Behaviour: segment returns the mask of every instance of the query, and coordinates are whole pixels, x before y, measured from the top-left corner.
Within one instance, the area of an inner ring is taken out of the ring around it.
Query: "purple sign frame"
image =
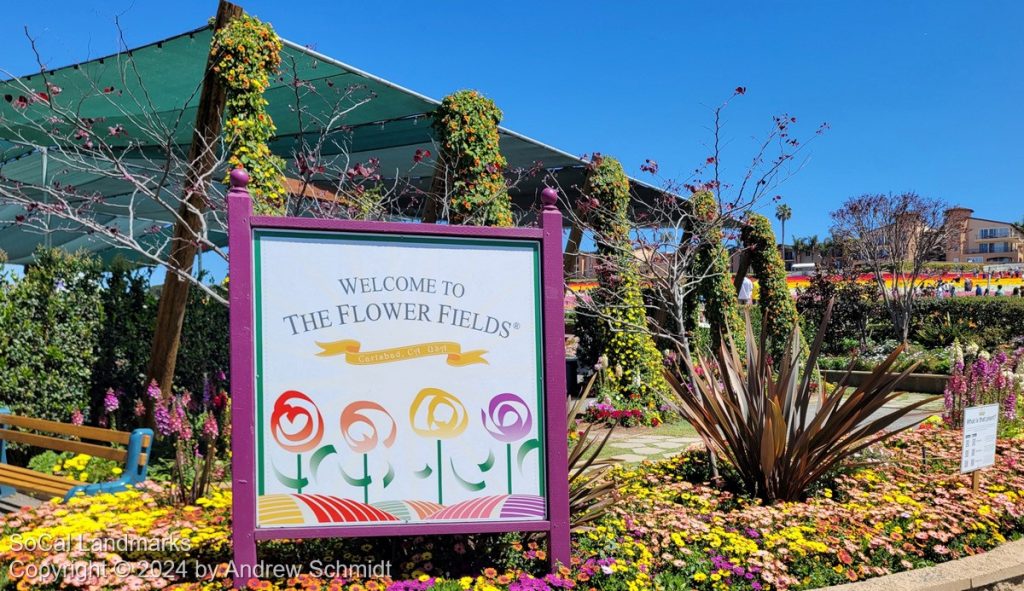
[[[348,221],[289,217],[254,216],[251,197],[246,187],[250,177],[238,168],[230,174],[231,188],[228,194],[230,337],[231,354],[233,517],[232,534],[235,574],[253,573],[257,564],[256,542],[264,540],[305,538],[403,536],[540,531],[549,533],[549,555],[553,569],[558,564],[571,564],[568,479],[554,476],[567,474],[567,401],[564,353],[564,290],[562,253],[562,216],[556,205],[558,193],[549,188],[544,190],[537,228],[502,228],[405,223]],[[257,229],[282,229],[510,239],[539,242],[541,251],[543,369],[547,490],[547,519],[534,521],[433,523],[257,529],[255,372],[253,231]],[[235,586],[242,585],[248,577],[236,577]]]

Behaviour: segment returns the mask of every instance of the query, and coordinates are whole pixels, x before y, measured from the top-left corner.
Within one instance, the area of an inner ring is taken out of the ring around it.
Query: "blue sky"
[[[864,193],[911,190],[975,208],[980,217],[1017,220],[1024,216],[1019,175],[1024,159],[1024,117],[1019,106],[1024,90],[1024,1],[880,1],[618,2],[277,2],[252,0],[241,2],[250,13],[271,22],[282,36],[437,99],[456,89],[474,87],[491,96],[504,111],[506,126],[576,154],[598,151],[619,157],[634,175],[645,158],[658,160],[663,176],[683,178],[708,155],[710,109],[742,84],[749,91],[727,110],[725,136],[729,141],[723,160],[727,174],[741,174],[757,139],[769,131],[772,114],[787,112],[798,118],[799,130],[808,135],[825,120],[832,128],[810,146],[808,163],[778,191],[794,210],[786,235],[828,234],[828,213],[847,197]],[[54,67],[111,52],[118,46],[114,17],[120,16],[128,44],[135,46],[199,26],[215,11],[216,1],[58,1],[8,3],[0,27],[0,68],[20,74],[34,70],[34,62],[21,28],[26,24],[37,38],[48,66]]]

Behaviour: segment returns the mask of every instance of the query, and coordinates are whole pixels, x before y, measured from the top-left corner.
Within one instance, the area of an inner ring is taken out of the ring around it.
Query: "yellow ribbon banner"
[[[489,364],[483,357],[487,350],[476,350],[463,352],[460,344],[453,342],[431,342],[365,352],[360,351],[361,344],[355,340],[339,340],[330,342],[315,342],[322,350],[315,355],[322,357],[344,355],[347,362],[353,365],[370,365],[395,362],[435,355],[447,355],[447,363],[452,366],[457,367],[480,363]]]

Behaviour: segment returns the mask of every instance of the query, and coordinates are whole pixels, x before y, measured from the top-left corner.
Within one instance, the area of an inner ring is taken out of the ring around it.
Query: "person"
[[[975,295],[977,296],[981,296],[982,294],[982,288],[980,284],[978,284],[975,289]]]
[[[742,304],[748,305],[752,303],[753,283],[748,276],[744,276],[738,296],[739,302]]]
[[[1020,288],[1019,286],[1015,286],[1012,293],[1012,296],[1017,297],[1020,295]]]
[[[1004,294],[1002,285],[999,285],[996,290],[995,295],[996,296],[1003,296]]]
[[[973,290],[973,283],[971,279],[967,277],[964,281],[964,290],[965,292],[969,292]]]

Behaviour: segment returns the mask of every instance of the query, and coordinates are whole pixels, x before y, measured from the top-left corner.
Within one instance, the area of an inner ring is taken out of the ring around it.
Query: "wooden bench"
[[[130,433],[121,431],[74,425],[10,414],[8,409],[0,407],[0,497],[11,495],[16,491],[60,497],[66,500],[81,492],[87,495],[125,490],[127,486],[140,483],[146,479],[153,435],[151,429],[136,429]],[[123,472],[116,481],[90,484],[7,464],[7,441],[59,451],[66,451],[109,459],[123,464]],[[73,439],[45,435],[40,433],[66,436]],[[108,444],[127,447],[115,447]]]

